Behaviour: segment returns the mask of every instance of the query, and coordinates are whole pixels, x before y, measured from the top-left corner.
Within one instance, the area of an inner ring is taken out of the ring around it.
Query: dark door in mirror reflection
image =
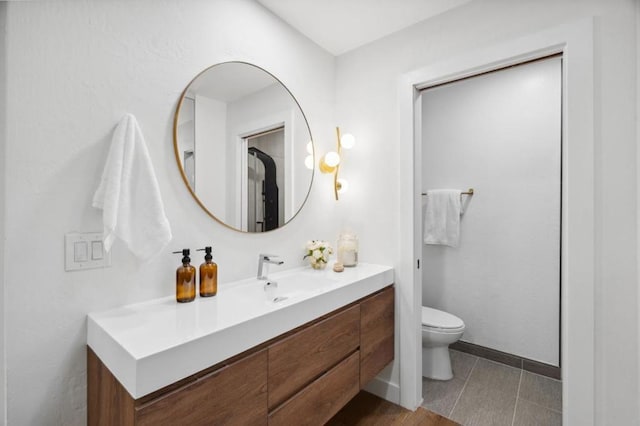
[[[248,230],[251,232],[262,232],[272,230],[279,227],[279,195],[277,177],[277,172],[278,168],[276,162],[273,157],[253,146],[248,147],[248,198],[247,202],[248,206]]]

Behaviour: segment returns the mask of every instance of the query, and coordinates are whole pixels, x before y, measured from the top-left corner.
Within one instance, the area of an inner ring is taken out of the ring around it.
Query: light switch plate
[[[72,271],[86,269],[110,267],[110,259],[110,254],[104,250],[103,241],[103,234],[100,232],[91,232],[87,233],[69,233],[65,234],[65,271]]]

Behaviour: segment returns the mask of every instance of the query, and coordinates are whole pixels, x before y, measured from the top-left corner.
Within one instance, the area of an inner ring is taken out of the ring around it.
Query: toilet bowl
[[[463,334],[465,327],[464,321],[454,315],[435,309],[427,307],[422,307],[422,345],[423,349],[422,358],[422,375],[427,378],[439,380],[450,380],[453,376],[449,351],[449,345],[459,340]]]

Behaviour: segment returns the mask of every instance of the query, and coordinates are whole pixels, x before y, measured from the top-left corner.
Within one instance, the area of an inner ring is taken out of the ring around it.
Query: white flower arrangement
[[[318,240],[313,240],[307,242],[305,247],[306,253],[303,259],[309,258],[310,263],[312,267],[316,269],[320,269],[325,267],[330,257],[333,253],[333,249],[330,243],[326,241]]]

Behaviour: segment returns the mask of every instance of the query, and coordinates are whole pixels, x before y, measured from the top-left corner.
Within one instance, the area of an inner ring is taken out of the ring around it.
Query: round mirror
[[[307,121],[295,98],[277,78],[259,67],[244,62],[228,62],[215,65],[198,74],[185,89],[178,104],[174,121],[174,147],[177,161],[185,183],[198,204],[212,217],[228,227],[245,232],[266,232],[283,226],[297,214],[305,202],[312,184],[314,159],[312,139]]]

